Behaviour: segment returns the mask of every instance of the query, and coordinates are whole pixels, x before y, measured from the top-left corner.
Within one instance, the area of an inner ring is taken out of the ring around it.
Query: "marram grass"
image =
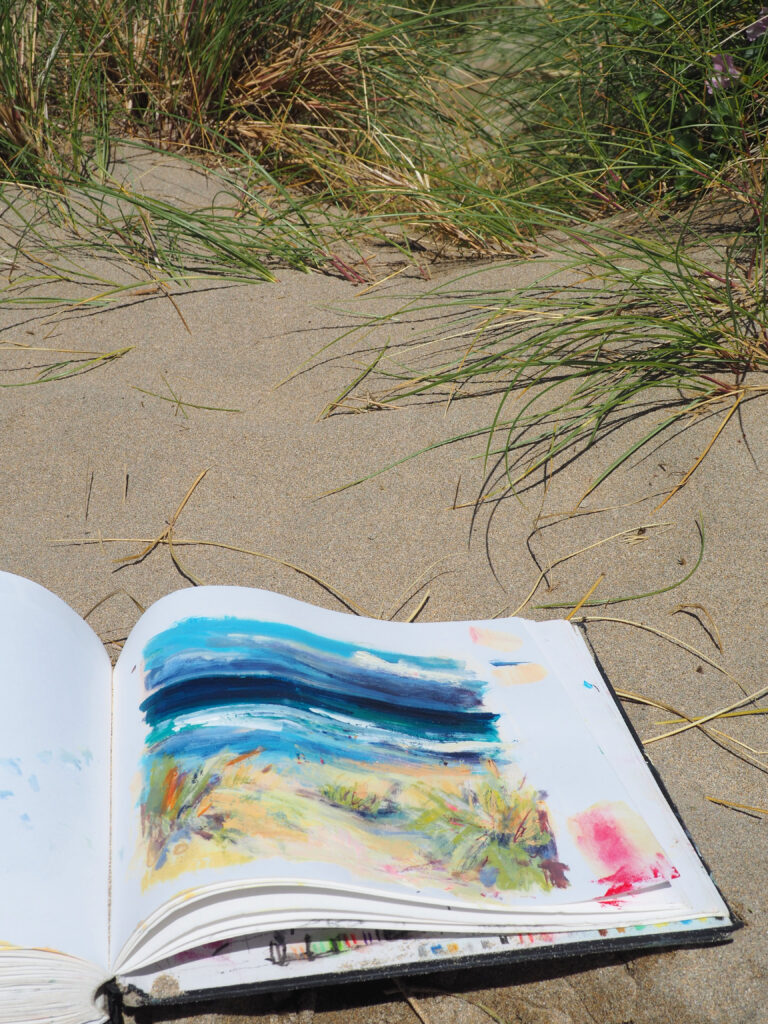
[[[700,239],[696,254],[664,236],[642,235],[591,225],[561,240],[538,284],[504,293],[475,291],[455,298],[456,280],[406,304],[398,313],[365,321],[357,330],[385,332],[390,319],[403,313],[439,315],[443,333],[419,334],[412,342],[413,362],[409,363],[408,349],[378,357],[374,378],[366,376],[364,404],[381,407],[413,400],[456,401],[489,394],[498,397],[495,415],[465,433],[436,442],[431,449],[473,437],[483,439],[487,478],[482,501],[525,488],[545,466],[551,476],[591,447],[632,424],[632,441],[585,483],[580,502],[637,453],[697,418],[716,417],[712,437],[693,464],[658,505],[663,505],[693,474],[743,401],[768,393],[768,323],[762,231],[724,247]],[[345,409],[355,405],[355,392],[345,388]],[[376,467],[370,477],[391,467]]]

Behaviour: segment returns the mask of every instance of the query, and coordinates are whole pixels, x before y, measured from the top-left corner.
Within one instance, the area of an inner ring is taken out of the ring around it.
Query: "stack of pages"
[[[599,944],[635,945],[722,940],[732,927],[729,911],[652,772],[578,632],[567,622],[492,621],[413,624],[382,622],[324,610],[264,591],[207,586],[173,593],[148,609],[131,632],[114,669],[93,630],[62,601],[32,582],[0,572],[0,832],[4,840],[0,858],[0,1023],[47,1020],[74,1024],[105,1019],[107,992],[129,994],[133,1002],[189,998],[214,989],[303,985],[379,972],[404,973],[505,958],[590,950]]]

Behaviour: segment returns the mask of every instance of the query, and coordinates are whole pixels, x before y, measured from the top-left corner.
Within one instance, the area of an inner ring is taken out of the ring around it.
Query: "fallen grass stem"
[[[747,805],[709,796],[705,796],[708,801],[721,806],[756,815],[768,815],[768,808]]]
[[[189,408],[207,411],[214,411],[239,414],[244,411],[238,408],[220,407],[198,404],[180,399],[172,392],[173,397],[169,397],[140,387],[135,385],[131,385],[132,389],[149,396],[174,405],[186,416],[185,409]],[[171,387],[166,382],[166,386]]]
[[[700,519],[696,524],[700,538],[700,550],[696,561],[692,568],[681,579],[657,589],[640,594],[608,598],[592,601],[587,601],[588,593],[578,607],[603,607],[615,604],[644,599],[666,593],[679,587],[692,577],[700,566],[703,559],[705,542],[703,526]],[[558,609],[571,607],[572,601],[563,603],[551,603],[535,605],[535,609]]]
[[[716,729],[709,728],[704,724],[691,718],[668,703],[629,691],[617,689],[615,692],[620,699],[667,711],[688,722],[691,727],[697,728],[708,738],[718,746],[739,759],[763,772],[768,774],[768,763],[757,759],[747,746],[728,734]]]
[[[587,615],[571,621],[584,623],[599,622],[608,622],[630,626],[649,632],[680,647],[712,667],[729,679],[746,695],[747,691],[741,681],[727,670],[701,651],[688,644],[683,640],[645,623],[611,616]],[[756,698],[751,696],[734,706],[738,707]]]
[[[306,577],[325,590],[355,614],[375,619],[375,616],[322,578],[309,570],[289,561],[267,553],[219,541],[196,538],[177,538],[171,534],[170,543],[174,548],[185,547],[206,547],[243,554],[275,563]],[[169,544],[168,527],[161,534],[155,538],[115,537],[54,538],[49,542],[55,545],[66,545],[79,546],[111,544],[141,544],[146,545],[141,551],[115,560],[123,565],[134,564],[142,560],[157,547]],[[185,569],[183,575],[189,575]]]
[[[514,617],[518,616],[531,600],[539,587],[553,569],[571,559],[619,538],[633,534],[642,529],[646,531],[671,526],[670,522],[659,523],[649,522],[633,528],[623,530],[578,549],[560,557],[549,563],[546,569],[541,570],[533,586],[524,600],[510,614]],[[509,607],[509,603],[491,617],[496,618],[504,616]]]
[[[60,361],[46,365],[33,380],[8,383],[0,383],[0,388],[13,388],[24,387],[60,381],[87,373],[113,362],[122,357],[132,350],[134,346],[130,346],[97,355],[87,359],[72,359]]]
[[[566,617],[566,621],[570,621],[573,617],[581,608],[587,604],[587,599],[593,594],[605,577],[605,573],[601,573],[584,595],[573,608],[571,612]]]

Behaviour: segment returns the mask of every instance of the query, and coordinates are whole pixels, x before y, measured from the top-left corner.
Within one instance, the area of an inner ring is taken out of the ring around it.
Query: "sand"
[[[715,430],[716,421],[696,423],[676,440],[635,459],[585,502],[595,513],[562,519],[540,517],[570,510],[618,438],[554,475],[545,490],[540,474],[523,494],[472,510],[483,479],[482,438],[439,448],[354,488],[322,495],[432,443],[488,423],[496,398],[440,404],[405,402],[385,411],[317,417],[373,357],[373,345],[405,346],[424,324],[401,317],[369,337],[348,335],[287,384],[277,385],[372,309],[396,309],[405,295],[423,294],[463,270],[449,265],[427,282],[411,270],[368,295],[345,279],[280,270],[275,284],[205,284],[164,294],[130,294],[107,310],[7,306],[0,310],[1,341],[62,349],[131,350],[108,365],[68,380],[0,391],[0,568],[32,578],[55,592],[82,614],[107,597],[89,620],[105,640],[124,637],[143,605],[194,581],[264,587],[335,609],[341,602],[309,577],[265,557],[207,546],[177,548],[186,580],[163,545],[137,563],[118,568],[115,559],[140,551],[159,532],[201,471],[208,470],[175,524],[175,537],[227,544],[283,560],[314,574],[370,614],[408,616],[428,593],[421,620],[485,617],[520,603],[539,575],[539,565],[619,532],[645,527],[635,544],[619,537],[555,568],[534,601],[577,601],[604,572],[598,593],[606,597],[648,592],[682,577],[699,552],[698,519],[705,525],[703,564],[688,582],[667,594],[592,612],[646,622],[703,651],[752,692],[765,683],[767,508],[766,448],[768,425],[760,402],[745,405],[741,425],[735,416],[689,484],[656,514],[654,495],[672,486],[692,464]],[[768,1008],[765,981],[768,970],[768,819],[713,804],[706,797],[767,807],[765,775],[722,750],[701,734],[690,732],[647,748],[725,897],[745,923],[731,943],[712,948],[620,955],[433,975],[401,985],[387,981],[184,1008],[183,1020],[311,1024],[451,1024],[498,1020],[523,1024],[710,1024],[765,1021]],[[649,632],[615,622],[589,623],[586,634],[614,686],[670,703],[692,714],[707,713],[742,696],[735,680]],[[542,271],[540,265],[490,267],[462,285],[509,287]],[[22,355],[0,351],[0,383],[24,379],[12,366],[36,365],[61,356],[34,350]],[[758,751],[768,748],[763,718],[735,720],[723,727]],[[643,738],[658,733],[661,712],[632,705],[627,709]],[[181,1019],[178,1011],[136,1011],[136,1021]],[[242,410],[222,412],[172,404],[145,392],[200,405]],[[724,651],[712,643],[710,618],[716,624]],[[529,608],[531,618],[558,614]]]

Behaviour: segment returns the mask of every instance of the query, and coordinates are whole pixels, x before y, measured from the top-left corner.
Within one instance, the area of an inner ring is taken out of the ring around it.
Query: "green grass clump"
[[[474,309],[462,313],[449,295],[456,283],[405,309],[428,309],[448,322],[439,362],[409,361],[407,352],[380,358],[365,382],[389,377],[372,396],[377,406],[415,396],[452,400],[480,393],[501,395],[495,418],[462,436],[485,436],[490,497],[521,486],[538,467],[565,465],[590,446],[634,421],[648,425],[586,485],[584,496],[663,432],[723,409],[713,441],[744,400],[764,393],[768,334],[765,244],[768,144],[768,12],[745,3],[641,2],[634,0],[551,0],[516,7],[521,33],[509,52],[506,76],[518,91],[498,89],[494,95],[505,131],[498,134],[494,162],[505,169],[506,211],[511,218],[524,195],[530,205],[523,222],[529,230],[558,227],[560,234],[540,242],[541,250],[557,252],[552,280],[505,294],[464,295]],[[386,327],[387,317],[364,325]]]
[[[333,271],[358,284],[373,276],[359,248],[373,236],[399,249],[405,258],[537,254],[541,233],[561,230],[561,270],[586,269],[582,283],[479,299],[467,349],[431,368],[378,361],[375,372],[394,376],[390,395],[458,395],[491,388],[502,395],[496,418],[472,432],[487,435],[486,458],[500,460],[506,485],[515,487],[547,459],[566,461],[641,411],[661,410],[645,433],[591,482],[590,489],[666,428],[721,407],[729,417],[744,399],[762,393],[766,346],[765,240],[768,140],[768,13],[745,0],[517,0],[508,3],[365,0],[0,0],[0,151],[11,276],[4,301],[21,301],[17,285],[66,284],[45,301],[70,301],[79,288],[96,307],[148,281],[161,290],[213,275],[238,280],[272,279],[277,265]],[[204,165],[216,195],[199,207],[147,194],[117,166],[127,147],[161,148],[186,168]],[[119,281],[87,262],[96,253],[129,270]],[[337,254],[340,240],[361,258],[354,266]],[[663,236],[636,226],[664,216]],[[720,244],[713,235],[719,219],[730,239]]]
[[[768,42],[765,18],[754,4],[741,2],[704,3],[699,0],[549,0],[527,8],[528,45],[522,46],[512,65],[512,74],[523,86],[514,127],[509,136],[509,154],[523,161],[536,185],[532,194],[563,212],[566,200],[576,215],[619,210],[672,195],[681,199],[714,187],[750,203],[763,192],[763,164],[767,118]]]
[[[450,870],[460,876],[477,872],[486,885],[506,889],[525,890],[536,887],[546,890],[567,885],[564,866],[557,862],[554,838],[549,829],[546,811],[537,791],[522,783],[515,789],[496,776],[490,775],[468,786],[460,796],[448,797],[432,789],[426,792],[427,806],[410,827],[427,835],[438,856],[447,860]]]
[[[350,811],[365,818],[374,818],[395,813],[397,806],[390,796],[370,792],[364,787],[359,787],[355,785],[328,784],[321,787],[320,795],[323,800],[333,806]]]
[[[288,240],[285,231],[267,231],[273,258],[306,267],[328,264],[328,240],[376,232],[409,253],[425,245],[435,253],[525,252],[539,231],[674,196],[717,189],[757,211],[765,154],[767,45],[762,20],[749,4],[607,0],[438,4],[425,0],[355,3],[350,0],[101,0],[0,0],[0,163],[10,181],[85,194],[89,205],[117,199],[133,220],[157,222],[193,253],[197,236],[230,273],[239,264],[253,274],[246,246],[227,244],[221,216],[200,228],[121,185],[112,175],[116,140],[132,139],[229,170],[244,189],[240,211],[273,222],[276,214],[301,237]],[[312,220],[312,211],[353,211],[354,219]]]
[[[171,211],[124,187],[112,174],[116,140],[131,140],[185,154],[210,167],[226,165],[244,191],[241,213],[280,217],[303,236],[296,252],[271,232],[275,259],[311,266],[328,260],[327,240],[352,233],[342,217],[320,239],[301,207],[308,201],[322,222],[330,208],[355,211],[354,232],[372,224],[407,251],[426,232],[436,247],[450,243],[479,252],[520,239],[525,232],[500,209],[495,189],[501,173],[485,155],[495,150],[498,75],[481,69],[495,49],[504,20],[495,8],[475,0],[448,9],[417,0],[403,5],[307,0],[103,0],[95,5],[77,0],[2,0],[0,39],[0,160],[8,181],[75,195],[75,204],[116,201],[134,220],[150,218],[165,227],[173,218]],[[241,260],[250,271],[244,247],[218,247],[222,263]],[[173,224],[178,238],[194,239],[194,226]]]
[[[456,299],[456,281],[404,306],[398,313],[439,315],[445,333],[438,363],[424,356],[424,333],[412,341],[421,361],[409,364],[407,351],[379,359],[375,369],[377,389],[368,375],[366,404],[373,398],[378,407],[418,397],[450,402],[487,394],[499,396],[495,417],[467,433],[437,442],[432,448],[473,437],[484,437],[487,477],[483,500],[522,488],[545,463],[551,474],[568,465],[589,447],[632,425],[632,442],[586,483],[581,501],[623,464],[665,433],[713,413],[720,416],[711,444],[742,402],[768,392],[768,297],[765,286],[764,231],[743,236],[725,246],[701,241],[695,252],[660,234],[641,235],[612,226],[591,226],[562,239],[541,283],[504,293],[472,293],[469,311],[466,294]],[[390,316],[369,319],[361,329],[386,329]],[[686,482],[710,448],[709,444],[671,492]]]

